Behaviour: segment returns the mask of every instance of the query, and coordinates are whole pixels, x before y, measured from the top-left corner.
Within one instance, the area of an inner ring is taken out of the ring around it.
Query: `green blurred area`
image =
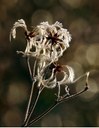
[[[64,27],[68,29],[72,36],[72,40],[69,47],[64,54],[65,55],[59,59],[60,63],[69,65],[73,67],[75,71],[75,77],[78,77],[88,71],[92,71],[89,80],[90,88],[88,92],[86,92],[80,96],[64,103],[58,106],[45,117],[35,124],[34,126],[99,126],[99,66],[99,0],[0,0],[0,126],[21,126],[22,122],[23,122],[26,108],[30,92],[31,82],[26,62],[26,59],[16,53],[17,50],[21,50],[24,51],[26,42],[24,36],[22,29],[18,29],[17,34],[17,38],[11,42],[9,42],[9,34],[14,22],[19,19],[24,19],[29,29],[30,27],[38,24],[43,21],[47,21],[51,24],[57,21],[61,22]],[[46,90],[42,95],[38,105],[36,109],[39,113],[45,109],[47,105],[49,105],[52,99],[54,94],[50,90]],[[74,86],[74,90],[79,91],[82,87],[83,89],[84,81]]]

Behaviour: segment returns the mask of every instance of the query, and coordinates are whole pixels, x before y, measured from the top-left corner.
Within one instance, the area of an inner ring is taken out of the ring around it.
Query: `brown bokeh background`
[[[9,36],[10,30],[13,25],[15,21],[21,18],[25,20],[28,27],[36,25],[43,21],[47,21],[51,24],[57,21],[62,22],[63,26],[68,29],[72,36],[72,40],[69,47],[64,54],[64,56],[60,58],[60,63],[69,65],[73,67],[75,71],[75,77],[78,77],[88,71],[91,71],[89,82],[90,86],[89,90],[83,94],[77,97],[58,106],[46,116],[38,122],[33,125],[36,126],[99,126],[99,66],[99,0],[0,0],[0,126],[21,126],[22,122],[23,122],[26,108],[31,86],[31,83],[25,58],[22,58],[21,55],[17,55],[16,50],[24,50],[26,42],[25,41],[23,31],[20,29],[18,29],[17,34],[17,38],[11,42],[9,42]],[[51,98],[53,98],[52,93],[50,95],[49,92],[51,90],[47,90],[43,95],[42,93],[41,99],[37,108],[37,113],[43,110],[49,103]],[[79,84],[75,84],[74,89],[77,91],[83,88],[84,82],[80,81]]]

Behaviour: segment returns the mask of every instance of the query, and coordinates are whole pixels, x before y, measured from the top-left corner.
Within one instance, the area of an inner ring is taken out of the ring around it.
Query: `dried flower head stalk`
[[[21,19],[14,23],[12,30],[11,28],[10,37],[10,41],[11,39],[11,37],[16,38],[16,28],[20,27],[24,29],[25,36],[27,44],[26,43],[26,47],[24,51],[17,51],[17,53],[21,53],[23,56],[27,58],[27,62],[31,78],[33,83],[32,85],[31,92],[28,104],[24,122],[23,126],[29,126],[40,119],[44,116],[50,111],[57,105],[62,102],[66,100],[76,96],[84,92],[88,89],[88,80],[89,72],[88,72],[76,79],[75,78],[75,74],[73,68],[67,65],[61,65],[56,62],[59,60],[59,59],[63,54],[66,49],[70,46],[71,36],[67,29],[64,29],[61,23],[58,22],[58,21],[51,25],[47,22],[42,22],[31,31],[28,30],[24,20],[22,19]],[[44,88],[48,88],[51,89],[55,88],[56,86],[58,89],[56,96],[55,104],[50,107],[50,108],[40,115],[34,119],[33,118],[31,119],[39,97]],[[79,92],[78,92],[75,94],[70,94],[69,88],[68,85],[69,84],[75,83],[77,81],[81,78],[85,76],[86,74],[86,84],[84,89]],[[33,105],[32,101],[33,91],[34,86],[37,86],[38,90],[37,96]],[[30,63],[30,58],[35,58],[35,60],[33,70],[32,69]],[[60,73],[64,74],[63,75],[63,78],[59,81],[57,78],[57,74]],[[61,86],[64,86],[65,92],[65,94],[61,95]]]

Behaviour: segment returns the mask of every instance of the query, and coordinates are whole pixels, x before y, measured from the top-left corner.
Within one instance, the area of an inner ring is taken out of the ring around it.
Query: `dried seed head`
[[[73,69],[69,66],[65,65],[61,65],[56,62],[52,63],[49,65],[43,70],[42,69],[42,73],[39,72],[38,75],[39,76],[38,80],[39,78],[43,86],[47,88],[51,88],[51,89],[56,87],[58,85],[56,84],[61,85],[66,85],[72,83],[74,80],[74,73]],[[62,74],[62,79],[59,81],[57,77],[58,73],[62,73],[63,75]]]
[[[53,62],[58,60],[60,56],[61,57],[62,56],[64,51],[69,47],[69,43],[71,40],[71,36],[67,30],[68,29],[64,29],[61,23],[58,22],[58,21],[51,25],[50,26],[48,22],[43,22],[30,32],[27,29],[27,27],[24,20],[22,19],[21,19],[14,23],[12,30],[11,28],[10,37],[10,41],[11,39],[11,35],[14,38],[16,38],[16,28],[18,27],[22,27],[25,31],[25,35],[27,42],[26,48],[24,52],[24,55],[27,56],[31,56],[36,57],[40,59],[43,59],[45,61]],[[32,51],[32,47],[36,48],[35,49],[35,51]]]
[[[30,57],[35,57],[37,61],[36,62],[34,65],[34,68],[32,69],[36,70],[32,72],[31,69],[31,65],[29,65],[29,61],[28,63],[28,67],[30,72],[31,78],[34,77],[34,79],[37,83],[38,81],[38,87],[42,87],[42,86],[46,88],[52,89],[56,87],[58,87],[58,96],[57,94],[58,100],[62,100],[60,99],[67,96],[67,95],[71,95],[69,93],[68,83],[69,84],[73,83],[77,81],[85,75],[82,76],[81,76],[75,80],[74,79],[75,76],[74,71],[71,66],[65,65],[61,65],[57,63],[58,59],[62,56],[65,50],[70,46],[69,44],[71,40],[71,36],[67,29],[64,29],[62,24],[57,21],[53,24],[51,25],[47,22],[43,22],[36,26],[32,31],[28,31],[24,20],[22,19],[21,19],[14,23],[14,24],[11,30],[10,35],[10,39],[11,41],[11,36],[14,38],[16,38],[16,28],[20,27],[24,29],[25,37],[27,42],[26,47],[24,52],[20,51],[18,51],[18,53],[22,53],[23,55],[28,57],[28,61],[29,60]],[[86,82],[86,86],[85,90],[82,91],[74,95],[74,96],[80,94],[88,89],[88,81],[89,71],[86,75],[87,75]],[[64,87],[66,94],[62,96],[60,96],[60,87],[61,85],[65,85]],[[59,82],[57,75],[59,72],[63,73],[62,79]]]

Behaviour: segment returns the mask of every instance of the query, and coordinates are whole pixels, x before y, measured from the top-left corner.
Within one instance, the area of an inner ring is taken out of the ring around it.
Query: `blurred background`
[[[64,56],[59,59],[60,63],[69,65],[73,67],[75,71],[75,77],[78,77],[88,71],[91,71],[89,82],[90,86],[89,90],[83,94],[58,106],[52,111],[42,119],[32,126],[99,126],[99,66],[99,0],[0,0],[0,126],[21,126],[22,122],[23,122],[26,108],[30,92],[31,82],[26,62],[26,59],[21,56],[22,55],[17,55],[16,50],[23,50],[24,52],[26,42],[24,36],[23,31],[19,28],[17,32],[17,36],[16,40],[9,41],[9,34],[14,22],[21,18],[25,20],[28,27],[29,28],[38,24],[43,21],[47,21],[51,24],[57,21],[61,22],[64,27],[68,29],[72,36],[72,40],[69,48],[65,51]],[[46,90],[42,95],[40,100],[37,106],[37,113],[43,111],[49,103],[53,99],[53,95],[51,91]],[[85,81],[77,83],[73,88],[76,92],[77,91],[84,87]]]

